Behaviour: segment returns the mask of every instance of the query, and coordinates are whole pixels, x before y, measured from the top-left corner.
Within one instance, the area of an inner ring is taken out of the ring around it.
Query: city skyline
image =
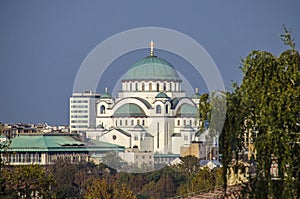
[[[292,29],[292,34],[295,38],[296,48],[297,50],[299,43],[300,26],[298,10],[300,6],[297,1],[279,2],[270,3],[255,1],[243,3],[239,2],[198,2],[194,1],[182,3],[171,1],[162,2],[152,1],[148,9],[141,2],[133,1],[131,5],[125,2],[94,2],[88,3],[77,1],[50,2],[32,1],[27,2],[17,1],[1,1],[0,6],[0,23],[1,27],[0,38],[0,62],[2,71],[0,79],[1,91],[1,110],[0,119],[1,123],[47,123],[51,125],[68,124],[68,100],[72,93],[73,84],[77,71],[84,59],[94,47],[109,37],[125,30],[142,27],[163,27],[179,31],[193,38],[205,48],[217,65],[227,88],[230,88],[230,81],[240,81],[243,75],[239,69],[240,59],[248,55],[252,50],[257,49],[265,50],[277,55],[287,47],[280,41],[280,36],[283,32],[282,25]],[[98,86],[97,92],[102,93],[104,87],[112,88],[112,84],[116,83],[112,76],[120,77],[128,68],[132,64],[139,59],[148,55],[149,49],[129,53],[116,60],[108,70]],[[169,52],[158,51],[156,54],[176,64],[184,66],[189,65],[186,61]],[[201,94],[206,89],[199,77],[186,73],[194,87],[199,85]],[[145,41],[145,48],[149,48],[149,41]]]

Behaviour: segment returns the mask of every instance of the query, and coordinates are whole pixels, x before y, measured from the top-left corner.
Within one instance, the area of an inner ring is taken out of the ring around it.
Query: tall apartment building
[[[82,93],[74,93],[70,98],[69,105],[69,117],[70,131],[73,132],[80,132],[85,131],[90,127],[95,127],[96,125],[96,103],[99,98],[100,98],[100,94],[94,93],[91,91],[86,91]]]

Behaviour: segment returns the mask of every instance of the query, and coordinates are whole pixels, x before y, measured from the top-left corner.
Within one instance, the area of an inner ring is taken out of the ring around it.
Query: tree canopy
[[[228,93],[227,104],[227,115],[223,134],[221,139],[222,143],[225,167],[231,162],[233,150],[236,154],[243,150],[243,146],[254,143],[253,155],[256,165],[256,176],[252,179],[250,179],[247,188],[254,198],[300,198],[300,192],[299,186],[300,182],[299,168],[300,168],[299,160],[300,116],[300,58],[299,53],[295,48],[295,44],[289,30],[284,27],[285,32],[282,36],[283,42],[291,48],[283,52],[277,57],[269,52],[258,50],[252,51],[246,58],[242,60],[242,71],[244,76],[240,87],[236,83],[232,93]]]

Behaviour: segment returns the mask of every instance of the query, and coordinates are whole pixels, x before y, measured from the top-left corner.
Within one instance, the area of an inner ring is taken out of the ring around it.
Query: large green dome
[[[160,80],[171,81],[169,80],[176,81],[181,81],[176,70],[170,63],[163,59],[155,56],[149,56],[140,60],[131,66],[125,75],[123,79],[123,81],[136,80]]]

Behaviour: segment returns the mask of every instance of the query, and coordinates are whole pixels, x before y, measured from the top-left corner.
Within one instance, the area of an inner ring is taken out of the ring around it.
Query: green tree
[[[71,162],[65,161],[58,161],[53,165],[51,165],[49,169],[52,174],[54,179],[55,179],[55,182],[53,186],[53,191],[54,189],[58,198],[75,198],[79,196],[80,191],[79,187],[75,182],[75,176],[77,171],[76,165],[69,163]]]
[[[200,127],[199,127],[201,132],[203,132],[205,129],[205,122],[210,120],[210,116],[211,116],[210,112],[211,110],[211,106],[210,101],[209,94],[205,93],[200,96],[199,105],[199,119]]]
[[[190,155],[190,156],[181,157],[181,159],[183,163],[178,165],[177,167],[181,173],[182,173],[186,176],[190,177],[192,176],[200,170],[200,162],[199,158]]]
[[[255,152],[254,158],[257,164],[255,179],[249,179],[248,188],[254,192],[252,196],[248,195],[247,197],[264,198],[300,198],[299,183],[299,147],[300,131],[299,127],[300,121],[300,103],[299,99],[300,87],[300,57],[289,31],[284,27],[285,34],[281,36],[285,44],[289,45],[291,49],[284,52],[278,57],[275,56],[268,52],[256,50],[252,51],[243,61],[242,69],[244,76],[241,85],[236,87],[233,93],[228,94],[227,103],[227,114],[223,136],[221,137],[222,143],[223,162],[225,169],[231,160],[234,151],[238,160],[237,154],[244,145],[242,138],[247,132],[254,142]],[[276,175],[271,170],[271,166],[278,165],[278,170]]]
[[[233,158],[237,163],[239,160],[239,152],[244,148],[242,148],[244,140],[245,127],[244,123],[245,119],[245,112],[243,107],[241,104],[241,93],[236,83],[233,83],[233,90],[231,93],[229,92],[226,93],[226,116],[223,129],[219,139],[220,141],[219,147],[220,146],[219,150],[222,155],[223,175],[222,173],[223,181],[223,187],[224,193],[226,193],[227,183],[227,178],[230,171],[229,168]],[[237,168],[233,171],[236,173],[238,172],[238,167],[234,167]]]

